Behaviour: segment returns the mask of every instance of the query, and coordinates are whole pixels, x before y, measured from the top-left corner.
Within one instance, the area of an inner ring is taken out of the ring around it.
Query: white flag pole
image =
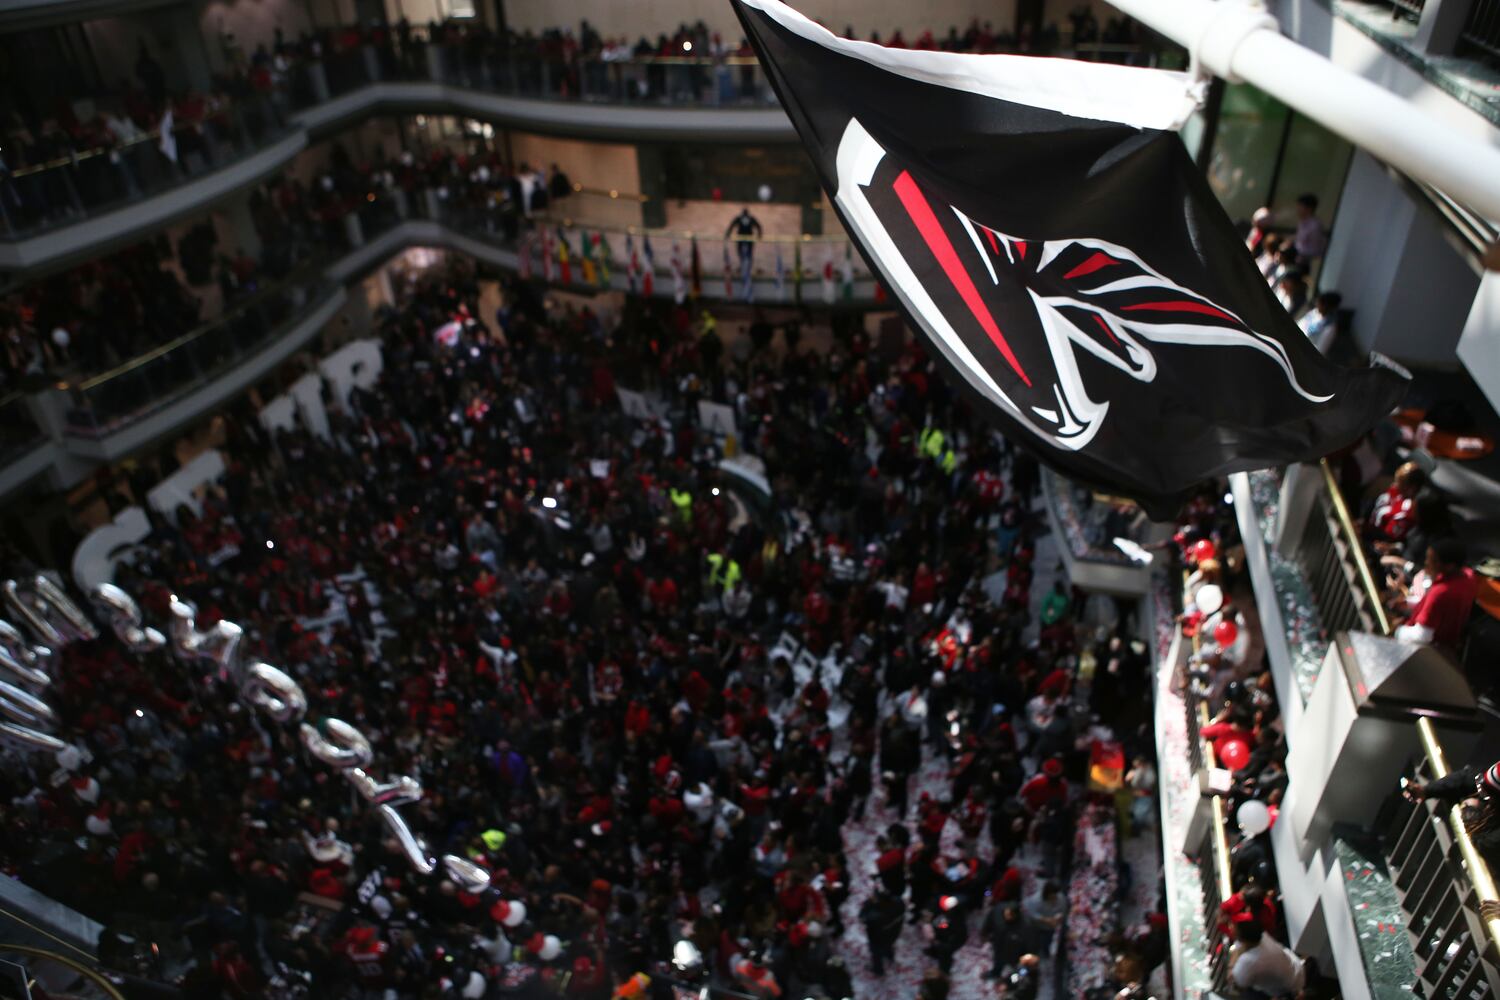
[[[1232,0],[1108,0],[1114,7],[1187,48],[1198,68],[1233,82],[1248,82],[1410,176],[1426,183],[1493,220],[1500,219],[1500,149],[1435,119],[1410,102],[1347,70],[1281,34],[1276,21],[1264,8]]]

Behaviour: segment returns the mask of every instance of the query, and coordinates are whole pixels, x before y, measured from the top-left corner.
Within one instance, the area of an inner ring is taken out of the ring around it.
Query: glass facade
[[[1256,209],[1270,206],[1276,228],[1295,227],[1295,199],[1310,192],[1320,200],[1318,214],[1327,224],[1333,217],[1352,156],[1351,144],[1256,88],[1246,84],[1225,85],[1216,127],[1205,127],[1212,116],[1194,115],[1182,132],[1190,153],[1196,156],[1204,141],[1212,144],[1207,163],[1207,179],[1232,219],[1247,226]]]

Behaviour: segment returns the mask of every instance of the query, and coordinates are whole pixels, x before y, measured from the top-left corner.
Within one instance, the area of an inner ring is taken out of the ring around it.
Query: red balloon
[[[1250,748],[1244,740],[1237,738],[1224,739],[1215,747],[1215,751],[1221,765],[1232,771],[1237,771],[1241,769],[1248,763],[1250,756]]]
[[[1205,560],[1215,559],[1217,554],[1216,548],[1213,542],[1207,539],[1202,539],[1193,544],[1191,551],[1193,561],[1200,564]]]
[[[1213,638],[1220,647],[1227,647],[1234,643],[1238,634],[1237,626],[1233,620],[1225,619],[1218,622],[1213,628]]]

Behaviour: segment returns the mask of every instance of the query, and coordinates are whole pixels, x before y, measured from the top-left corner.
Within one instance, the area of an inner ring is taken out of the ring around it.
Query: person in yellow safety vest
[[[720,587],[727,592],[740,580],[742,573],[738,562],[719,553],[713,553],[706,557],[710,568],[709,575],[709,582],[711,587]]]
[[[682,521],[689,524],[692,519],[692,512],[691,507],[693,500],[692,495],[686,491],[679,490],[674,487],[669,490],[670,499]]]
[[[944,435],[942,431],[930,426],[923,429],[919,437],[918,446],[919,454],[937,460],[943,455]]]

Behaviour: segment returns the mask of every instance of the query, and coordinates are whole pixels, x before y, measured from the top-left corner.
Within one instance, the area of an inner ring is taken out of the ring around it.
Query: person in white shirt
[[[1302,194],[1298,199],[1296,207],[1298,222],[1294,237],[1293,244],[1301,261],[1307,264],[1322,256],[1327,249],[1328,235],[1321,221],[1316,218],[1318,199],[1313,193]]]
[[[1336,291],[1321,292],[1316,299],[1314,307],[1306,312],[1298,322],[1299,326],[1322,354],[1327,355],[1337,334],[1337,313],[1342,301],[1341,295]]]
[[[1293,318],[1297,317],[1305,306],[1307,297],[1306,279],[1300,268],[1288,268],[1277,282],[1275,293],[1278,300]]]
[[[1236,941],[1231,950],[1231,978],[1247,1000],[1266,1000],[1295,994],[1304,984],[1306,972],[1303,960],[1269,934],[1265,933],[1258,922],[1254,920],[1235,924]]]

